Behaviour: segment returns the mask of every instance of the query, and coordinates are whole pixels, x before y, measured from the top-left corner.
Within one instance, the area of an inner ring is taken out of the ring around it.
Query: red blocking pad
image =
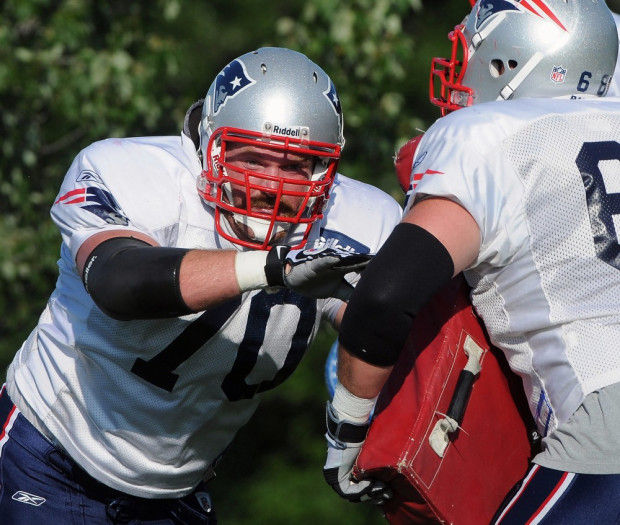
[[[531,454],[530,437],[532,426],[520,379],[509,370],[501,352],[491,346],[480,322],[475,315],[468,298],[469,289],[461,276],[450,282],[417,317],[406,345],[378,400],[374,419],[356,465],[355,473],[358,478],[368,476],[388,481],[396,495],[384,508],[387,519],[393,524],[438,523],[455,523],[462,525],[488,523],[514,484],[524,476]],[[460,375],[468,360],[466,347],[471,355],[473,349],[480,353],[480,370],[473,384],[461,425],[453,432],[441,432]]]

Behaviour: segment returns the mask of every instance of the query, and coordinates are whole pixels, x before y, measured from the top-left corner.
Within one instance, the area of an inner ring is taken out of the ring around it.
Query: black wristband
[[[454,270],[453,262],[446,248],[431,234],[421,227],[408,223],[400,223],[394,230],[373,260],[369,263],[353,293],[346,310],[340,328],[339,341],[349,352],[368,363],[379,366],[389,366],[395,363],[408,336],[415,316],[434,294],[452,278]]]
[[[328,400],[326,408],[326,428],[328,436],[334,440],[343,443],[363,443],[365,439],[370,426],[370,422],[362,423],[354,423],[342,421],[339,421],[331,404]]]
[[[189,250],[178,248],[154,247],[132,237],[114,237],[96,246],[87,259],[82,277],[86,289],[97,306],[110,317],[120,320],[165,318],[188,314],[192,311],[182,299],[179,283],[179,272],[182,259]]]
[[[279,245],[270,249],[267,256],[264,269],[267,282],[270,287],[283,286],[285,285],[283,277],[284,261],[291,248],[289,246]]]

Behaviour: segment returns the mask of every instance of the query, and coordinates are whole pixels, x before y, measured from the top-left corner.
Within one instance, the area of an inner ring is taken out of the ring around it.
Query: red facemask
[[[215,205],[215,223],[218,233],[227,240],[253,249],[269,249],[274,244],[282,243],[283,239],[275,235],[280,231],[287,231],[297,225],[305,225],[295,231],[300,237],[294,248],[303,247],[313,223],[320,218],[335,176],[341,149],[339,145],[274,135],[267,137],[260,133],[232,128],[220,128],[210,138],[206,151],[207,168],[201,173],[198,184],[198,192],[206,201]],[[326,168],[307,179],[272,175],[240,167],[227,162],[226,152],[231,143],[254,146],[264,151],[286,152],[298,156],[312,157],[316,163],[324,163]],[[260,229],[261,233],[254,238],[238,236],[221,221],[230,221],[232,216],[239,223],[245,223]],[[220,151],[213,154],[214,144],[219,144]]]
[[[461,108],[472,105],[473,99],[473,90],[461,83],[468,64],[468,48],[466,39],[463,33],[463,24],[455,27],[453,31],[449,33],[448,38],[452,43],[452,53],[450,59],[434,57],[431,64],[430,85],[430,99],[431,103],[441,108],[442,115]]]

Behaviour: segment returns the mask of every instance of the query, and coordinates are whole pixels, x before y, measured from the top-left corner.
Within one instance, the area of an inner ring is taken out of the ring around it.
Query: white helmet
[[[287,244],[297,247],[304,245],[313,222],[322,217],[322,210],[327,201],[344,141],[342,111],[334,85],[326,73],[303,54],[284,48],[262,48],[243,55],[229,63],[216,77],[205,96],[199,128],[203,170],[198,180],[198,191],[207,204],[214,207],[216,227],[219,234],[230,241],[249,248],[269,249],[272,244]],[[226,152],[232,143],[249,145],[276,152],[312,157],[312,175],[306,179],[271,176],[248,169],[242,169],[227,162]],[[251,191],[269,196],[271,209],[253,209]],[[293,196],[300,204],[293,210],[282,212],[281,199]],[[247,197],[241,205],[233,203],[233,188]]]
[[[435,58],[432,63],[430,88],[431,102],[441,108],[443,113],[481,102],[527,97],[600,97],[607,93],[616,62],[618,50],[618,37],[612,14],[603,0],[478,0],[465,20],[448,35],[452,43],[452,55],[450,59]]]

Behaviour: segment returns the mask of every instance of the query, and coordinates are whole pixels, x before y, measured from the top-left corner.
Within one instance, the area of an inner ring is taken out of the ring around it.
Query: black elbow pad
[[[165,318],[183,315],[191,312],[182,298],[179,285],[179,271],[182,259],[189,249],[155,247],[131,237],[114,237],[96,246],[87,259],[82,277],[86,290],[100,309],[110,317],[120,320]]]
[[[351,353],[364,361],[377,366],[390,366],[395,363],[408,336],[415,316],[431,297],[453,277],[454,265],[451,256],[441,242],[423,228],[409,223],[400,223],[395,229],[365,270],[350,299],[341,324],[339,342]]]

